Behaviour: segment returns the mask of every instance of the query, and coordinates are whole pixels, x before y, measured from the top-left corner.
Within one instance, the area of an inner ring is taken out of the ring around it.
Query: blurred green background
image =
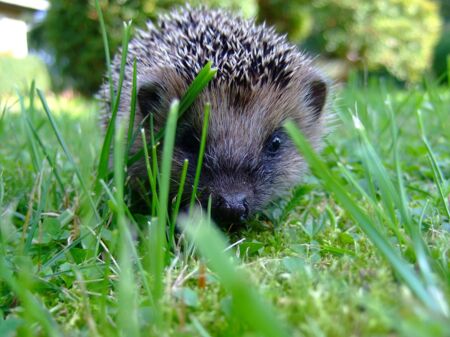
[[[288,35],[292,41],[315,56],[331,76],[338,80],[345,80],[352,71],[395,78],[400,84],[413,84],[421,81],[424,76],[432,76],[446,84],[450,49],[450,0],[444,0],[291,0],[209,0],[205,1],[190,1],[193,5],[204,4],[211,7],[221,7],[238,11],[247,17],[256,17],[258,21],[265,21],[276,26],[277,30]],[[93,0],[49,0],[50,6],[29,32],[29,42],[32,52],[43,57],[46,66],[34,56],[19,60],[13,60],[9,57],[0,57],[0,94],[31,78],[39,78],[38,84],[45,89],[56,91],[71,90],[89,96],[94,95],[102,81],[105,70],[104,54],[98,19]],[[135,27],[144,27],[146,19],[155,19],[158,14],[186,2],[179,0],[100,0],[110,39],[111,54],[115,52],[121,41],[123,21],[133,20]]]

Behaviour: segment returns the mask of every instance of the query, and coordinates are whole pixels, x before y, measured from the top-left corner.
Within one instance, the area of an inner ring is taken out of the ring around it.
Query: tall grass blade
[[[435,155],[427,138],[424,127],[421,114],[421,110],[419,108],[417,111],[417,118],[422,141],[426,148],[428,156],[429,161],[433,171],[434,180],[437,187],[442,204],[445,211],[448,219],[450,219],[450,213],[449,202],[446,196],[446,192],[448,188],[446,181],[442,172],[439,166]]]
[[[0,170],[0,207],[3,205],[5,193],[5,188],[3,176],[3,172],[4,171]],[[1,221],[0,223],[1,225]],[[1,211],[1,208],[0,209]]]
[[[447,55],[447,76],[448,86],[450,89],[450,55]]]
[[[423,304],[433,311],[440,314],[445,315],[445,310],[441,306],[440,301],[435,298],[435,294],[429,291],[408,263],[399,255],[398,250],[393,247],[386,236],[379,232],[378,227],[359,205],[359,201],[352,197],[341,182],[333,175],[325,164],[315,152],[303,134],[301,134],[294,122],[289,121],[285,124],[285,128],[299,150],[305,158],[314,174],[320,179],[325,187],[335,195],[336,199],[348,212],[355,221],[355,222],[368,237],[381,254],[390,264],[394,270]]]
[[[414,224],[412,220],[408,205],[408,202],[404,185],[399,153],[399,148],[397,136],[398,129],[390,99],[389,97],[387,104],[391,122],[391,132],[393,143],[394,161],[399,194],[400,212],[404,221],[404,225],[412,240],[416,257],[422,277],[426,281],[428,288],[436,287],[433,273],[429,262],[430,258],[430,254],[420,231],[420,224]]]
[[[181,100],[180,105],[178,119],[185,113],[195,100],[200,93],[208,84],[214,77],[218,70],[212,67],[212,63],[210,60],[202,69],[198,74],[194,80],[190,85]],[[141,159],[144,154],[143,148],[128,159],[127,163],[129,166]],[[165,128],[161,128],[161,129],[155,136],[155,142],[161,140],[165,132]]]
[[[100,179],[105,179],[108,175],[108,169],[110,154],[111,146],[113,138],[117,115],[118,110],[120,101],[121,93],[124,77],[125,68],[127,59],[128,45],[131,33],[131,23],[124,23],[124,27],[122,43],[121,66],[120,65],[119,80],[117,86],[117,94],[114,100],[111,100],[112,107],[111,110],[111,116],[107,127],[99,161],[97,179],[97,191],[100,187],[99,183]]]
[[[221,233],[207,220],[198,213],[200,212],[193,211],[191,217],[187,218],[181,219],[181,223],[185,232],[190,240],[195,243],[201,255],[207,259],[208,266],[219,276],[221,284],[232,295],[233,311],[239,321],[243,321],[247,324],[260,336],[283,337],[291,336],[287,328],[286,324],[282,323],[274,309],[270,304],[262,299],[261,295],[256,292],[254,286],[249,283],[248,278],[242,270],[237,270],[237,263],[230,253],[225,249],[227,248],[226,241]]]
[[[141,277],[141,281],[147,293],[147,295],[151,303],[153,303],[152,294],[150,286],[146,277],[146,273],[138,253],[134,245],[135,243],[129,230],[127,225],[124,232],[125,236],[128,241],[128,246],[131,251],[132,257],[136,262],[137,267]],[[144,237],[143,233],[134,219],[130,211],[122,199],[121,206],[118,206],[118,202],[115,196],[103,180],[101,182],[102,186],[106,192],[114,206],[114,210],[117,211],[118,207],[122,207],[128,220],[133,224],[137,233],[140,238]],[[112,260],[115,264],[115,262],[111,255],[106,255]]]
[[[115,196],[117,204],[117,222],[119,230],[119,257],[120,275],[118,283],[118,326],[123,335],[132,337],[140,335],[139,330],[138,318],[137,301],[136,281],[134,277],[133,267],[132,263],[133,257],[131,252],[132,248],[128,239],[129,235],[129,231],[125,215],[124,204],[124,152],[125,152],[123,143],[124,133],[124,127],[122,123],[115,134],[114,153],[114,179],[116,190]]]
[[[26,121],[34,137],[42,151],[47,161],[51,168],[61,192],[62,193],[64,193],[65,189],[64,185],[58,171],[58,168],[52,159],[48,152],[46,147],[42,141],[39,135],[28,117],[26,117]]]
[[[172,219],[170,225],[169,234],[169,238],[171,246],[170,248],[174,248],[175,231],[175,227],[178,216],[180,206],[183,195],[186,180],[189,161],[185,158],[183,165],[179,181],[179,186],[177,194],[175,203],[172,214]]]
[[[158,156],[157,149],[160,144],[158,141],[157,143],[155,139],[154,128],[154,124],[153,113],[151,113],[149,122],[150,126],[150,138],[151,148],[152,156],[151,154],[152,166],[153,175],[151,178],[155,186],[160,183],[159,182],[160,174],[159,175]],[[152,198],[152,214],[156,214],[158,206],[158,199],[156,198]],[[155,195],[157,195],[156,192]]]
[[[127,153],[126,151],[127,155],[132,145],[133,132],[135,117],[136,110],[137,94],[137,66],[136,59],[134,59],[133,62],[132,86],[131,92],[130,115],[128,124],[127,147]]]
[[[202,324],[200,322],[195,316],[191,316],[190,318],[195,328],[201,337],[211,337],[211,336],[206,330]]]
[[[30,284],[29,275],[26,275],[27,271],[27,267],[21,268],[17,277],[13,273],[6,263],[4,256],[0,255],[0,279],[15,293],[23,308],[23,313],[25,329],[30,332],[34,330],[35,334],[37,332],[34,323],[41,327],[46,336],[55,337],[60,337],[64,336],[57,324],[48,311],[37,298],[33,295],[29,289]]]
[[[383,209],[377,201],[377,200],[371,197],[357,181],[353,174],[343,165],[339,162],[338,164],[340,171],[345,179],[356,191],[363,200],[369,203],[371,209],[373,209],[379,218],[386,223],[389,228],[394,232],[399,242],[402,244],[408,245],[408,242],[396,224],[392,220],[390,216],[385,213]]]
[[[199,73],[191,84],[183,97],[180,102],[179,118],[186,112],[193,103],[197,97],[201,92],[209,83],[215,76],[217,72],[217,69],[212,67],[212,61],[208,61]]]
[[[32,241],[34,237],[40,221],[41,221],[42,212],[44,211],[47,200],[48,193],[50,182],[48,178],[44,184],[38,184],[38,188],[42,190],[38,192],[40,197],[38,199],[38,206],[31,219],[30,224],[31,225],[29,230],[27,236],[24,247],[24,252],[25,254],[29,253],[30,249],[31,249]],[[42,180],[42,176],[44,175],[40,172],[38,179]]]
[[[37,145],[35,139],[32,135],[32,133],[26,121],[28,113],[27,109],[25,108],[24,97],[17,91],[17,95],[19,99],[19,103],[21,111],[21,115],[23,122],[23,127],[25,131],[27,138],[27,142],[30,149],[30,154],[35,172],[39,172],[41,169],[40,165],[41,161],[40,156],[37,150]]]
[[[97,208],[84,180],[77,165],[76,164],[74,159],[66,144],[62,135],[58,127],[56,122],[53,117],[49,107],[44,96],[42,92],[38,88],[37,92],[45,112],[59,143],[61,146],[67,158],[72,166],[79,181],[83,191],[88,199],[90,205],[98,221],[100,217],[98,213]]]
[[[110,93],[110,101],[113,102],[114,100],[114,94],[112,74],[111,65],[110,51],[109,46],[107,34],[105,25],[102,11],[99,2],[99,0],[95,0],[95,6],[96,10],[99,20],[102,37],[105,56],[106,67],[108,76],[109,89]]]
[[[150,164],[150,157],[148,152],[148,148],[146,139],[145,130],[141,128],[141,136],[143,141],[143,145],[145,156],[144,156],[147,173],[148,178],[151,191],[152,205],[151,213],[150,213],[152,216],[156,216],[156,208],[158,207],[159,201],[158,203],[157,184],[156,176],[154,173],[152,168]]]
[[[179,110],[179,101],[174,101],[171,105],[166,126],[161,163],[160,181],[159,190],[159,202],[157,222],[152,224],[151,240],[150,247],[151,251],[150,254],[152,273],[154,278],[153,291],[155,304],[158,304],[163,292],[163,275],[166,251],[167,247],[166,236],[165,236],[168,217],[168,206],[171,170],[173,149],[175,140],[175,134],[177,123],[177,118]]]
[[[204,152],[205,152],[206,140],[208,129],[209,119],[211,107],[209,103],[205,105],[204,112],[202,131],[200,142],[200,146],[199,151],[197,163],[196,170],[191,197],[190,204],[190,208],[193,208],[197,195],[197,191],[200,178],[201,170],[203,164]]]

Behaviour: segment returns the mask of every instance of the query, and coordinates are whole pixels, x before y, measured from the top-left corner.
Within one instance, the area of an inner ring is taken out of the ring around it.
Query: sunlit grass
[[[0,116],[0,336],[393,336],[448,336],[450,324],[448,306],[450,294],[449,233],[450,223],[448,206],[450,166],[448,126],[450,122],[448,90],[427,81],[423,87],[405,90],[373,78],[365,86],[354,79],[338,94],[342,99],[334,106],[338,122],[321,155],[314,152],[293,122],[286,125],[287,131],[311,168],[302,185],[293,190],[292,196],[271,205],[237,233],[221,233],[210,220],[210,208],[185,214],[178,220],[187,165],[195,165],[196,175],[191,201],[195,205],[195,193],[201,170],[201,158],[196,164],[185,161],[178,193],[174,200],[168,199],[172,157],[177,121],[217,72],[211,63],[207,63],[181,100],[172,102],[164,132],[148,135],[132,123],[117,125],[113,114],[105,136],[101,136],[97,115],[91,114],[93,103],[48,97],[33,87],[25,93],[19,92]],[[150,191],[148,210],[141,214],[131,212],[126,167],[137,160],[145,161]],[[200,159],[204,153],[208,121],[214,113],[207,104],[204,110],[204,126],[200,144]],[[137,154],[129,154],[130,145],[137,135],[142,135],[144,146]],[[136,88],[133,84],[130,115],[134,117]],[[117,112],[119,93],[113,99],[112,109]],[[124,46],[129,38],[129,26],[125,26]],[[136,83],[136,70],[133,66],[133,82]]]
[[[262,335],[273,335],[275,331],[313,336],[319,331],[327,335],[348,336],[358,330],[364,335],[387,335],[393,330],[400,335],[446,336],[448,323],[448,261],[449,223],[445,201],[449,191],[445,125],[431,118],[423,119],[423,112],[446,106],[421,90],[409,95],[391,88],[388,97],[382,84],[376,82],[369,88],[358,89],[356,83],[340,93],[343,99],[337,109],[340,122],[328,140],[321,159],[313,152],[305,153],[314,174],[324,181],[322,186],[309,175],[303,186],[295,190],[291,200],[281,201],[253,220],[248,228],[227,238],[208,227],[196,232],[199,224],[210,226],[206,218],[184,219],[189,240],[185,246],[198,245],[198,256],[175,246],[174,226],[179,207],[176,200],[167,210],[158,203],[153,215],[130,214],[127,204],[127,189],[123,189],[126,147],[118,140],[128,138],[128,125],[119,128],[114,143],[114,180],[102,182],[101,192],[94,194],[95,169],[101,145],[100,133],[93,132],[92,117],[88,114],[77,118],[57,112],[42,94],[31,100],[27,92],[17,102],[19,114],[7,112],[1,123],[0,193],[1,207],[1,308],[5,321],[0,321],[0,331],[19,331],[23,335],[64,335],[74,321],[77,329],[100,335],[158,335],[164,330],[170,335],[241,335],[247,330]],[[166,164],[157,168],[160,180],[152,173],[152,160],[148,161],[150,179],[154,179],[157,200],[161,200],[161,185],[168,176],[170,151],[160,153]],[[445,91],[433,87],[433,97],[448,101]],[[176,105],[172,108],[171,138],[178,109]],[[268,315],[274,317],[267,326],[256,324]],[[441,120],[450,118],[442,111],[435,111]],[[336,329],[333,318],[341,316],[341,325]],[[295,142],[299,145],[296,132],[290,126]],[[422,119],[415,117],[419,108],[422,112]],[[301,151],[307,150],[307,143],[302,142]],[[91,191],[92,205],[85,191]],[[222,254],[225,246],[232,247]],[[373,323],[362,326],[368,319]]]

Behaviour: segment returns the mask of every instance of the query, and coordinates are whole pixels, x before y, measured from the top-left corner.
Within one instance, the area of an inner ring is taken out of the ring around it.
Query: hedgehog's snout
[[[219,225],[242,224],[247,220],[254,210],[252,209],[255,196],[253,189],[253,185],[249,177],[244,176],[237,171],[231,171],[235,174],[219,174],[216,172],[212,175],[205,174],[209,179],[203,182],[205,187],[202,194],[203,198],[202,206],[206,208],[209,198],[211,201],[211,215],[214,221]]]
[[[233,193],[226,192],[212,196],[212,215],[215,220],[220,222],[231,223],[239,223],[244,222],[248,218],[249,214],[249,208],[248,197],[247,193],[243,192]]]

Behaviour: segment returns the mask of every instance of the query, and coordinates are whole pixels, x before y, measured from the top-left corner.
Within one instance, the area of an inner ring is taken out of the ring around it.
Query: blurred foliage
[[[258,0],[258,21],[263,22],[264,21],[271,25],[276,26],[277,30],[287,34],[290,40],[295,41],[300,41],[309,36],[312,30],[313,20],[313,14],[310,0],[284,1],[286,0]]]
[[[23,90],[21,89],[27,90],[30,86],[31,81],[35,80],[37,85],[44,90],[50,89],[50,78],[48,70],[44,62],[39,58],[35,56],[29,56],[23,59],[19,59],[7,56],[0,56],[0,95],[7,94],[14,94],[14,89]]]
[[[450,23],[450,1],[448,0],[440,0],[439,2],[440,4],[442,17],[444,18],[445,22],[446,22]]]
[[[287,33],[290,39],[298,43],[303,42],[307,49],[321,54],[328,58],[345,60],[346,64],[373,71],[386,70],[399,79],[411,82],[419,80],[424,71],[432,65],[433,51],[439,38],[442,24],[439,15],[439,7],[434,0],[294,0],[290,1],[280,0],[210,0],[206,1],[192,0],[191,5],[204,5],[238,10],[248,17],[258,14],[258,19],[275,25],[280,32]],[[71,87],[85,95],[91,95],[97,91],[105,72],[105,61],[101,35],[94,0],[50,0],[51,6],[44,21],[32,32],[32,45],[36,49],[44,49],[51,57],[51,65],[53,87],[57,90]],[[173,6],[185,4],[184,0],[100,0],[109,36],[111,53],[114,53],[121,42],[123,21],[133,20],[135,27],[143,27],[148,19],[154,20],[158,13],[165,11]],[[441,69],[442,61],[445,57],[447,41],[443,38],[441,42],[444,48],[435,63],[434,70]],[[441,10],[444,17],[450,17],[450,6],[445,0],[441,0]]]
[[[58,91],[67,88],[72,88],[85,95],[91,95],[97,91],[102,81],[106,69],[103,44],[94,0],[50,0],[50,7],[44,20],[31,32],[31,42],[33,49],[44,50],[51,55],[50,67],[52,72],[53,88]],[[143,27],[147,19],[155,19],[156,14],[173,6],[184,4],[184,0],[99,0],[107,29],[112,54],[121,43],[123,22],[133,20],[134,26]],[[255,1],[247,1],[241,5],[239,0],[222,1],[216,0],[209,0],[208,5],[237,9],[249,16],[256,12]],[[194,6],[206,1],[191,1]]]
[[[261,17],[269,16],[269,22],[274,23],[292,38],[297,38],[298,43],[306,36],[297,32],[304,32],[311,29],[311,33],[305,43],[308,48],[329,57],[343,59],[358,66],[373,70],[383,67],[396,77],[402,80],[413,82],[419,80],[424,71],[430,67],[434,48],[439,38],[441,29],[441,20],[439,14],[439,6],[433,0],[380,0],[376,1],[368,0],[331,0],[293,1],[294,5],[287,6],[283,8],[281,0],[259,0]],[[294,22],[286,29],[285,23]]]
[[[436,74],[441,81],[441,83],[450,83],[448,80],[450,61],[450,0],[440,0],[440,6],[441,14],[445,22],[445,26],[441,35],[441,38],[438,43],[434,51],[433,68],[434,73]]]
[[[441,36],[441,38],[436,47],[434,53],[433,65],[433,69],[434,73],[438,76],[442,83],[448,82],[448,68],[450,60],[450,24],[447,24]]]
[[[35,28],[31,35],[32,47],[45,50],[52,56],[51,65],[53,86],[56,91],[71,87],[83,94],[89,95],[98,90],[105,68],[104,52],[98,19],[93,1],[83,0],[50,0],[51,5],[43,22]],[[120,42],[123,21],[133,18],[138,22],[142,21],[147,14],[138,1],[127,1],[127,6],[122,6],[123,1],[116,0],[100,1],[103,8],[105,20],[110,36],[111,49],[115,50]]]

